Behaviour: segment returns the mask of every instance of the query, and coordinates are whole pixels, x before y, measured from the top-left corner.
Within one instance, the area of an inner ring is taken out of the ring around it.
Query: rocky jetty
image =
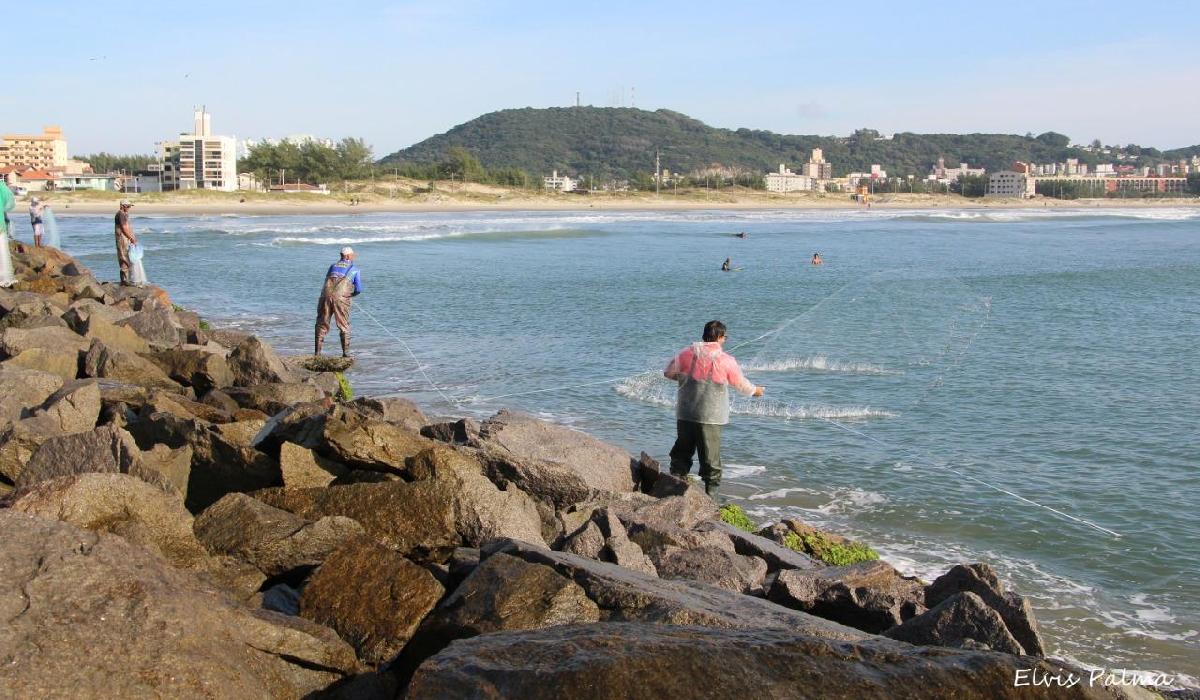
[[[432,421],[413,403],[398,398],[346,400],[345,379],[317,365],[281,357],[255,336],[216,328],[174,305],[164,290],[103,283],[60,251],[13,245],[16,287],[0,290],[0,668],[0,697],[622,698],[643,697],[969,698],[1118,697],[1122,691],[1086,687],[1014,687],[1017,669],[1053,676],[1070,670],[1048,658],[1027,600],[1005,588],[985,564],[958,566],[930,584],[904,576],[884,562],[826,563],[821,547],[841,540],[793,521],[767,525],[760,535],[729,525],[701,490],[664,472],[645,454],[636,457],[587,435],[506,410],[481,423],[451,416]]]

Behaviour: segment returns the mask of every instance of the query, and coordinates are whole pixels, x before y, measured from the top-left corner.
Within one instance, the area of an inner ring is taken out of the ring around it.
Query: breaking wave
[[[857,374],[868,375],[892,375],[903,374],[902,371],[888,369],[881,366],[862,362],[843,362],[829,359],[826,355],[815,355],[804,357],[795,357],[778,360],[752,362],[743,366],[745,371],[771,372],[808,371],[812,372]]]
[[[864,406],[840,406],[788,404],[777,400],[755,399],[738,395],[730,399],[730,414],[737,415],[780,418],[788,420],[823,419],[847,421],[896,417],[896,413]],[[676,384],[651,374],[643,374],[620,381],[614,389],[621,396],[646,403],[667,407],[675,407]]]

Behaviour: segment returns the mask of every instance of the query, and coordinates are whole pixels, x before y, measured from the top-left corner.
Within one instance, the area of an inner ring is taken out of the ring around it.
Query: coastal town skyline
[[[863,3],[850,15],[836,8],[751,7],[738,13],[711,7],[608,5],[602,8],[508,8],[468,2],[429,6],[364,2],[318,8],[297,16],[273,2],[246,9],[219,0],[187,20],[190,31],[205,38],[207,54],[198,56],[178,35],[179,19],[170,8],[146,8],[135,16],[83,6],[40,9],[56,32],[56,51],[23,69],[25,79],[38,86],[38,100],[0,103],[0,123],[7,132],[27,133],[55,123],[72,135],[75,152],[150,153],[166,124],[178,122],[181,109],[204,105],[222,115],[222,132],[249,139],[298,133],[362,137],[379,153],[388,153],[491,111],[517,106],[632,106],[680,111],[717,127],[763,129],[786,134],[845,135],[860,127],[924,133],[1013,133],[1061,131],[1077,142],[1134,143],[1168,149],[1197,142],[1190,116],[1200,108],[1200,97],[1183,87],[1200,79],[1200,69],[1171,48],[1186,43],[1200,13],[1186,3],[1162,2],[1096,12],[1072,3],[1049,8],[1019,2],[998,13],[968,8],[916,18],[883,4]],[[16,53],[36,52],[39,38],[24,32],[12,39]],[[96,35],[123,39],[96,43]]]

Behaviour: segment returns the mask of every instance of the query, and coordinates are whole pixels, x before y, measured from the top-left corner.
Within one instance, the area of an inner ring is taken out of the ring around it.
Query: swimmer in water
[[[736,234],[734,234],[734,236],[739,238],[743,238],[743,239],[747,237],[747,234],[744,232],[740,232]]]
[[[731,258],[727,257],[721,266],[721,270],[727,272],[731,270]]]
[[[812,257],[811,264],[814,265],[822,265],[823,263],[819,253],[814,253]]]

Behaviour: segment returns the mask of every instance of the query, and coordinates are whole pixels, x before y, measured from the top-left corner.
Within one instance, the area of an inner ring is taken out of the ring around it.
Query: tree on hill
[[[77,159],[88,163],[96,173],[122,172],[132,172],[146,170],[150,164],[157,162],[157,157],[150,155],[121,155],[103,152],[81,156]]]

